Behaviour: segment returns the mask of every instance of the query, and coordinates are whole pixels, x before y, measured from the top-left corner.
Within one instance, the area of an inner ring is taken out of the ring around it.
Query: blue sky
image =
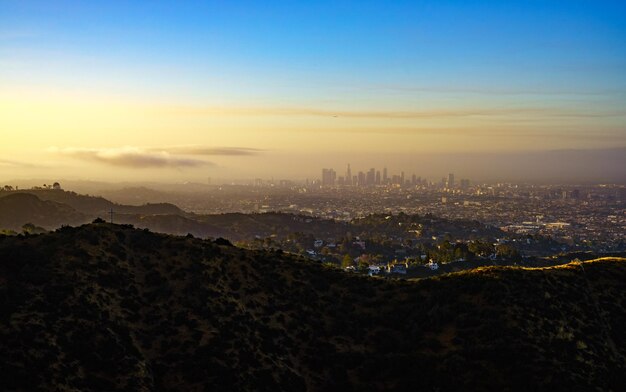
[[[193,89],[217,79],[243,94],[271,96],[270,86],[258,79],[272,80],[281,89],[310,87],[314,90],[350,88],[439,88],[443,89],[524,92],[622,92],[626,83],[626,3],[594,1],[442,1],[378,2],[359,1],[279,2],[152,2],[130,1],[84,2],[52,2],[4,1],[0,7],[0,52],[3,59],[50,61],[49,71],[29,65],[44,82],[88,85],[97,78],[94,71],[104,72],[104,77],[128,87],[129,79],[136,79],[141,90],[142,76],[165,75],[161,85],[203,96]],[[59,72],[67,67],[75,71],[75,75]],[[243,81],[251,84],[246,93]]]

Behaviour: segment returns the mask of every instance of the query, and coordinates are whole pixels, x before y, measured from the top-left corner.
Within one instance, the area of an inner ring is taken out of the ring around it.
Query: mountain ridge
[[[4,310],[0,324],[2,359],[0,374],[8,390],[38,389],[141,390],[418,390],[510,390],[587,389],[618,390],[624,381],[626,338],[621,328],[626,320],[625,280],[626,266],[624,259],[608,259],[545,269],[494,267],[410,281],[392,281],[353,275],[280,252],[243,250],[223,242],[165,235],[106,222],[75,227],[65,227],[49,234],[0,238],[0,296]]]

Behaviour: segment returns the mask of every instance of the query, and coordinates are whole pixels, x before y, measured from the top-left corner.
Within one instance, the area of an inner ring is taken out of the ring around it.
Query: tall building
[[[375,184],[375,168],[371,168],[367,173],[366,183],[369,187],[370,186]]]
[[[375,179],[375,183],[376,185],[380,185],[381,183],[381,174],[379,170],[377,170],[376,173]]]
[[[347,166],[346,177],[345,175],[346,182],[345,180],[345,185],[352,185],[352,177],[350,164],[348,164]]]
[[[364,172],[360,171],[358,173],[358,185],[360,186],[364,186],[366,183],[366,175]]]
[[[447,187],[449,188],[453,188],[455,185],[454,175],[453,173],[449,173],[448,178]]]
[[[336,177],[336,172],[332,169],[322,169],[322,185],[325,186],[333,186],[335,185]]]
[[[388,174],[386,166],[383,170],[382,182],[386,185],[388,182]]]

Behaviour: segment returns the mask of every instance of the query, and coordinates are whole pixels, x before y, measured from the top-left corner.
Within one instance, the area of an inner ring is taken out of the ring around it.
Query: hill
[[[65,204],[82,213],[89,216],[95,216],[102,215],[112,209],[117,213],[132,214],[162,214],[185,215],[186,213],[175,205],[167,203],[149,203],[141,205],[125,205],[117,204],[98,196],[94,196],[78,194],[74,192],[54,189],[33,189],[29,190],[9,191],[0,192],[0,198],[14,194],[29,194],[37,196],[41,200]]]
[[[49,229],[53,229],[58,227],[63,224],[78,224],[85,223],[88,219],[85,215],[66,205],[57,202],[40,200],[37,196],[25,193],[13,193],[4,197],[0,197],[0,228],[16,230],[21,231],[21,227],[26,223],[29,223]]]
[[[0,191],[0,201],[8,196],[23,195],[30,195],[55,206],[47,215],[41,203],[40,217],[48,222],[46,227],[57,228],[69,222],[63,215],[56,213],[61,207],[67,211],[74,210],[83,216],[83,220],[71,220],[71,223],[84,223],[98,217],[108,218],[110,209],[114,211],[116,222],[135,226],[169,234],[182,235],[189,233],[201,237],[225,237],[232,241],[250,241],[256,238],[276,237],[285,239],[295,233],[299,233],[317,238],[337,238],[350,233],[355,236],[374,237],[394,237],[407,236],[407,228],[423,225],[423,238],[444,233],[466,236],[470,232],[473,236],[490,237],[503,234],[500,230],[476,222],[401,214],[393,216],[385,214],[373,215],[350,222],[343,222],[307,216],[276,212],[257,214],[229,213],[208,215],[201,215],[185,212],[175,205],[167,203],[149,203],[141,205],[121,205],[100,197],[79,194],[69,191],[50,189],[33,189],[16,191]],[[30,214],[29,205],[16,204],[14,213],[18,216]],[[29,221],[17,222],[20,226]]]
[[[278,252],[246,251],[221,240],[215,242],[188,237],[175,237],[101,222],[37,236],[0,237],[0,375],[5,390],[273,390],[620,390],[625,381],[626,326],[626,262],[622,259],[606,259],[545,269],[486,268],[429,279],[398,281],[354,276]]]

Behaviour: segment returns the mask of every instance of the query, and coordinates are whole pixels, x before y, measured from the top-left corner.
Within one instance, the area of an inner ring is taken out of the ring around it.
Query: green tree
[[[42,234],[47,232],[47,230],[41,227],[35,226],[35,225],[31,223],[27,223],[22,226],[22,229],[23,233],[28,234]]]
[[[343,258],[341,266],[343,267],[341,268],[346,268],[353,265],[353,261],[350,255],[348,254],[346,254]]]
[[[496,247],[496,255],[499,257],[510,259],[518,258],[519,257],[519,253],[517,249],[516,249],[512,246],[508,244],[503,244]]]

